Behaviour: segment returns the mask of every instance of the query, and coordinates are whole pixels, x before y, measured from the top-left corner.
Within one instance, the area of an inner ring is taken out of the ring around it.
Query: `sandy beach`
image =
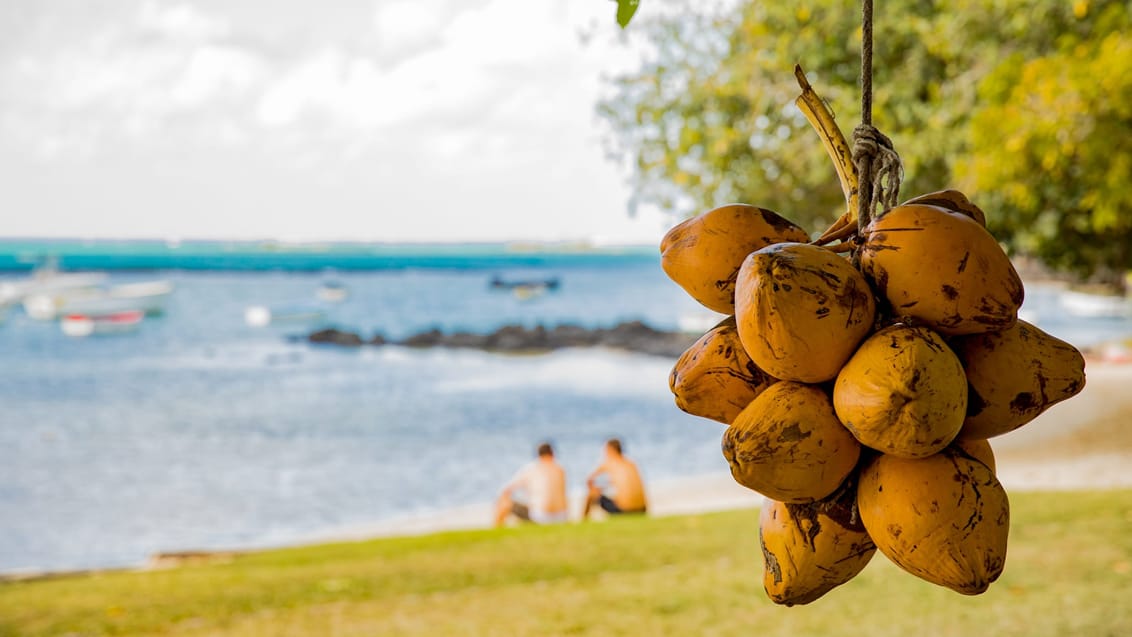
[[[1008,489],[1041,490],[1061,490],[1123,488],[1132,487],[1132,364],[1089,361],[1086,370],[1086,387],[1079,396],[1053,407],[1022,428],[991,441],[996,453],[999,477]]]
[[[991,440],[996,455],[998,476],[1009,491],[1058,491],[1121,488],[1132,488],[1132,365],[1089,361],[1086,371],[1087,383],[1082,393],[1069,401],[1056,405],[1022,428]],[[651,515],[663,516],[755,507],[762,503],[762,496],[736,484],[728,473],[721,472],[671,481],[657,481],[648,485]],[[417,534],[448,530],[484,528],[490,525],[491,502],[487,500],[475,504],[340,530],[312,540],[359,540],[368,538]],[[572,520],[578,521],[583,503],[578,496],[571,503]]]

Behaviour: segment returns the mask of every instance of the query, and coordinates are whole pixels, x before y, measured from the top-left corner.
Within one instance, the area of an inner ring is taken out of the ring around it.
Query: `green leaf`
[[[627,27],[638,8],[639,0],[616,0],[618,5],[617,14],[617,21],[621,28]]]
[[[1013,251],[1039,257],[1054,266],[1119,278],[1132,267],[1132,61],[1132,19],[1127,0],[1089,0],[1087,15],[1075,15],[1072,3],[1035,0],[890,0],[875,25],[873,118],[892,139],[906,166],[901,191],[909,196],[955,187],[962,189],[986,211],[990,231]],[[637,69],[610,80],[613,91],[599,106],[599,114],[610,124],[608,150],[632,170],[633,200],[685,216],[738,200],[776,210],[816,233],[844,211],[844,198],[818,137],[791,106],[799,90],[789,70],[801,61],[821,95],[829,101],[845,134],[859,121],[860,14],[845,10],[846,0],[807,0],[798,2],[675,2],[683,9],[649,16],[633,26],[653,45]]]

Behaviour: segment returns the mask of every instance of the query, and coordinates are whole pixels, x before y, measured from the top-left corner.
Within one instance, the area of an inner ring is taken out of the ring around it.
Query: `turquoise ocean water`
[[[55,259],[61,268],[71,270],[112,270],[265,271],[315,272],[323,270],[358,271],[422,269],[468,269],[535,267],[563,267],[622,263],[626,260],[655,258],[656,248],[651,246],[611,247],[595,248],[578,244],[377,244],[355,243],[287,243],[271,241],[186,241],[68,240],[0,240],[0,271],[28,271],[42,264],[46,256]]]

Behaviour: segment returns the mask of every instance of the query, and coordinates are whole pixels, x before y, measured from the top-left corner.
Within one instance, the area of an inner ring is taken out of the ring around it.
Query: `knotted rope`
[[[870,222],[877,205],[880,204],[883,211],[893,207],[897,204],[903,172],[902,162],[890,139],[870,124],[861,124],[855,128],[852,138],[852,151],[859,178],[858,227],[862,230]]]
[[[890,139],[872,125],[872,66],[873,44],[873,0],[862,0],[862,54],[861,76],[862,98],[862,123],[853,131],[852,142],[853,160],[858,172],[859,185],[857,218],[859,231],[863,234],[864,229],[870,222],[878,204],[882,205],[882,212],[896,205],[898,200],[900,183],[903,177],[902,163]]]

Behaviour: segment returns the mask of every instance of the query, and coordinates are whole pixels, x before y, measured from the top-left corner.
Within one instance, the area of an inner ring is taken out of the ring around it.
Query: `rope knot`
[[[854,162],[858,171],[860,183],[858,213],[858,218],[861,229],[869,223],[878,203],[884,211],[897,205],[900,183],[903,177],[902,163],[890,139],[870,124],[861,124],[855,128],[852,138],[852,150]]]
[[[854,129],[852,137],[853,145],[853,153],[855,160],[859,160],[863,156],[875,157],[880,147],[884,146],[892,150],[893,146],[891,140],[876,128],[870,125],[861,124]]]

